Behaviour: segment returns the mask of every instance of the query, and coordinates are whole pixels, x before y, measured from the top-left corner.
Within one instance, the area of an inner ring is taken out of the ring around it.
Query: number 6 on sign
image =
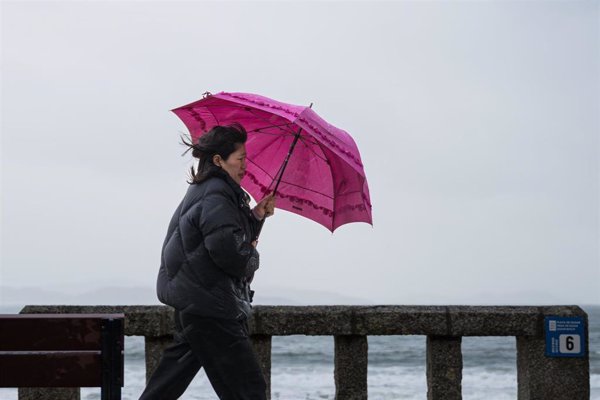
[[[579,353],[581,350],[581,343],[579,335],[559,335],[559,349],[560,353]]]

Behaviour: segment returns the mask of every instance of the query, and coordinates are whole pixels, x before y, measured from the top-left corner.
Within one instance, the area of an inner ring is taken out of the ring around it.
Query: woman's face
[[[244,177],[246,169],[246,149],[244,144],[237,144],[237,149],[232,153],[229,156],[225,161],[220,156],[218,162],[220,167],[227,172],[234,181],[240,184],[243,177]]]

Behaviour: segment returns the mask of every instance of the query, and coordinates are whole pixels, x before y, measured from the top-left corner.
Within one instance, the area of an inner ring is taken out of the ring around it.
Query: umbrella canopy
[[[358,149],[354,141],[348,133],[326,122],[309,107],[282,103],[257,94],[221,92],[213,95],[208,93],[200,100],[172,110],[186,125],[194,141],[216,125],[228,125],[236,122],[242,125],[249,134],[246,144],[247,156],[247,170],[241,184],[257,201],[274,190],[277,179],[281,180],[276,192],[277,207],[306,217],[323,225],[333,232],[338,227],[349,222],[366,222],[372,224],[371,206],[368,185]],[[291,147],[293,149],[286,168],[282,167]]]

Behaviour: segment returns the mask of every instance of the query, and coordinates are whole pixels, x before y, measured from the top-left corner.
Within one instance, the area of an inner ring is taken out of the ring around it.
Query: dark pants
[[[266,384],[248,335],[247,321],[227,320],[201,317],[190,314],[175,312],[176,330],[173,344],[166,348],[156,370],[152,375],[139,400],[175,400],[182,395],[200,368],[204,367],[207,376],[220,400],[266,400]]]

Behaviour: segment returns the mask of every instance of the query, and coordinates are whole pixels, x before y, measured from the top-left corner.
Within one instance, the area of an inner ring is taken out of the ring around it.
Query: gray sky
[[[318,224],[280,210],[268,221],[260,241],[261,267],[254,281],[257,297],[319,290],[374,303],[419,304],[459,304],[600,303],[599,171],[600,49],[599,1],[340,2],[1,2],[2,234],[0,282],[4,287],[37,286],[50,290],[84,290],[117,285],[145,286],[152,299],[165,228],[187,185],[185,181],[191,158],[178,143],[185,126],[168,110],[200,98],[203,92],[236,91],[257,93],[293,104],[310,104],[326,120],[348,131],[359,145],[370,187],[375,225],[349,224],[332,234]]]

